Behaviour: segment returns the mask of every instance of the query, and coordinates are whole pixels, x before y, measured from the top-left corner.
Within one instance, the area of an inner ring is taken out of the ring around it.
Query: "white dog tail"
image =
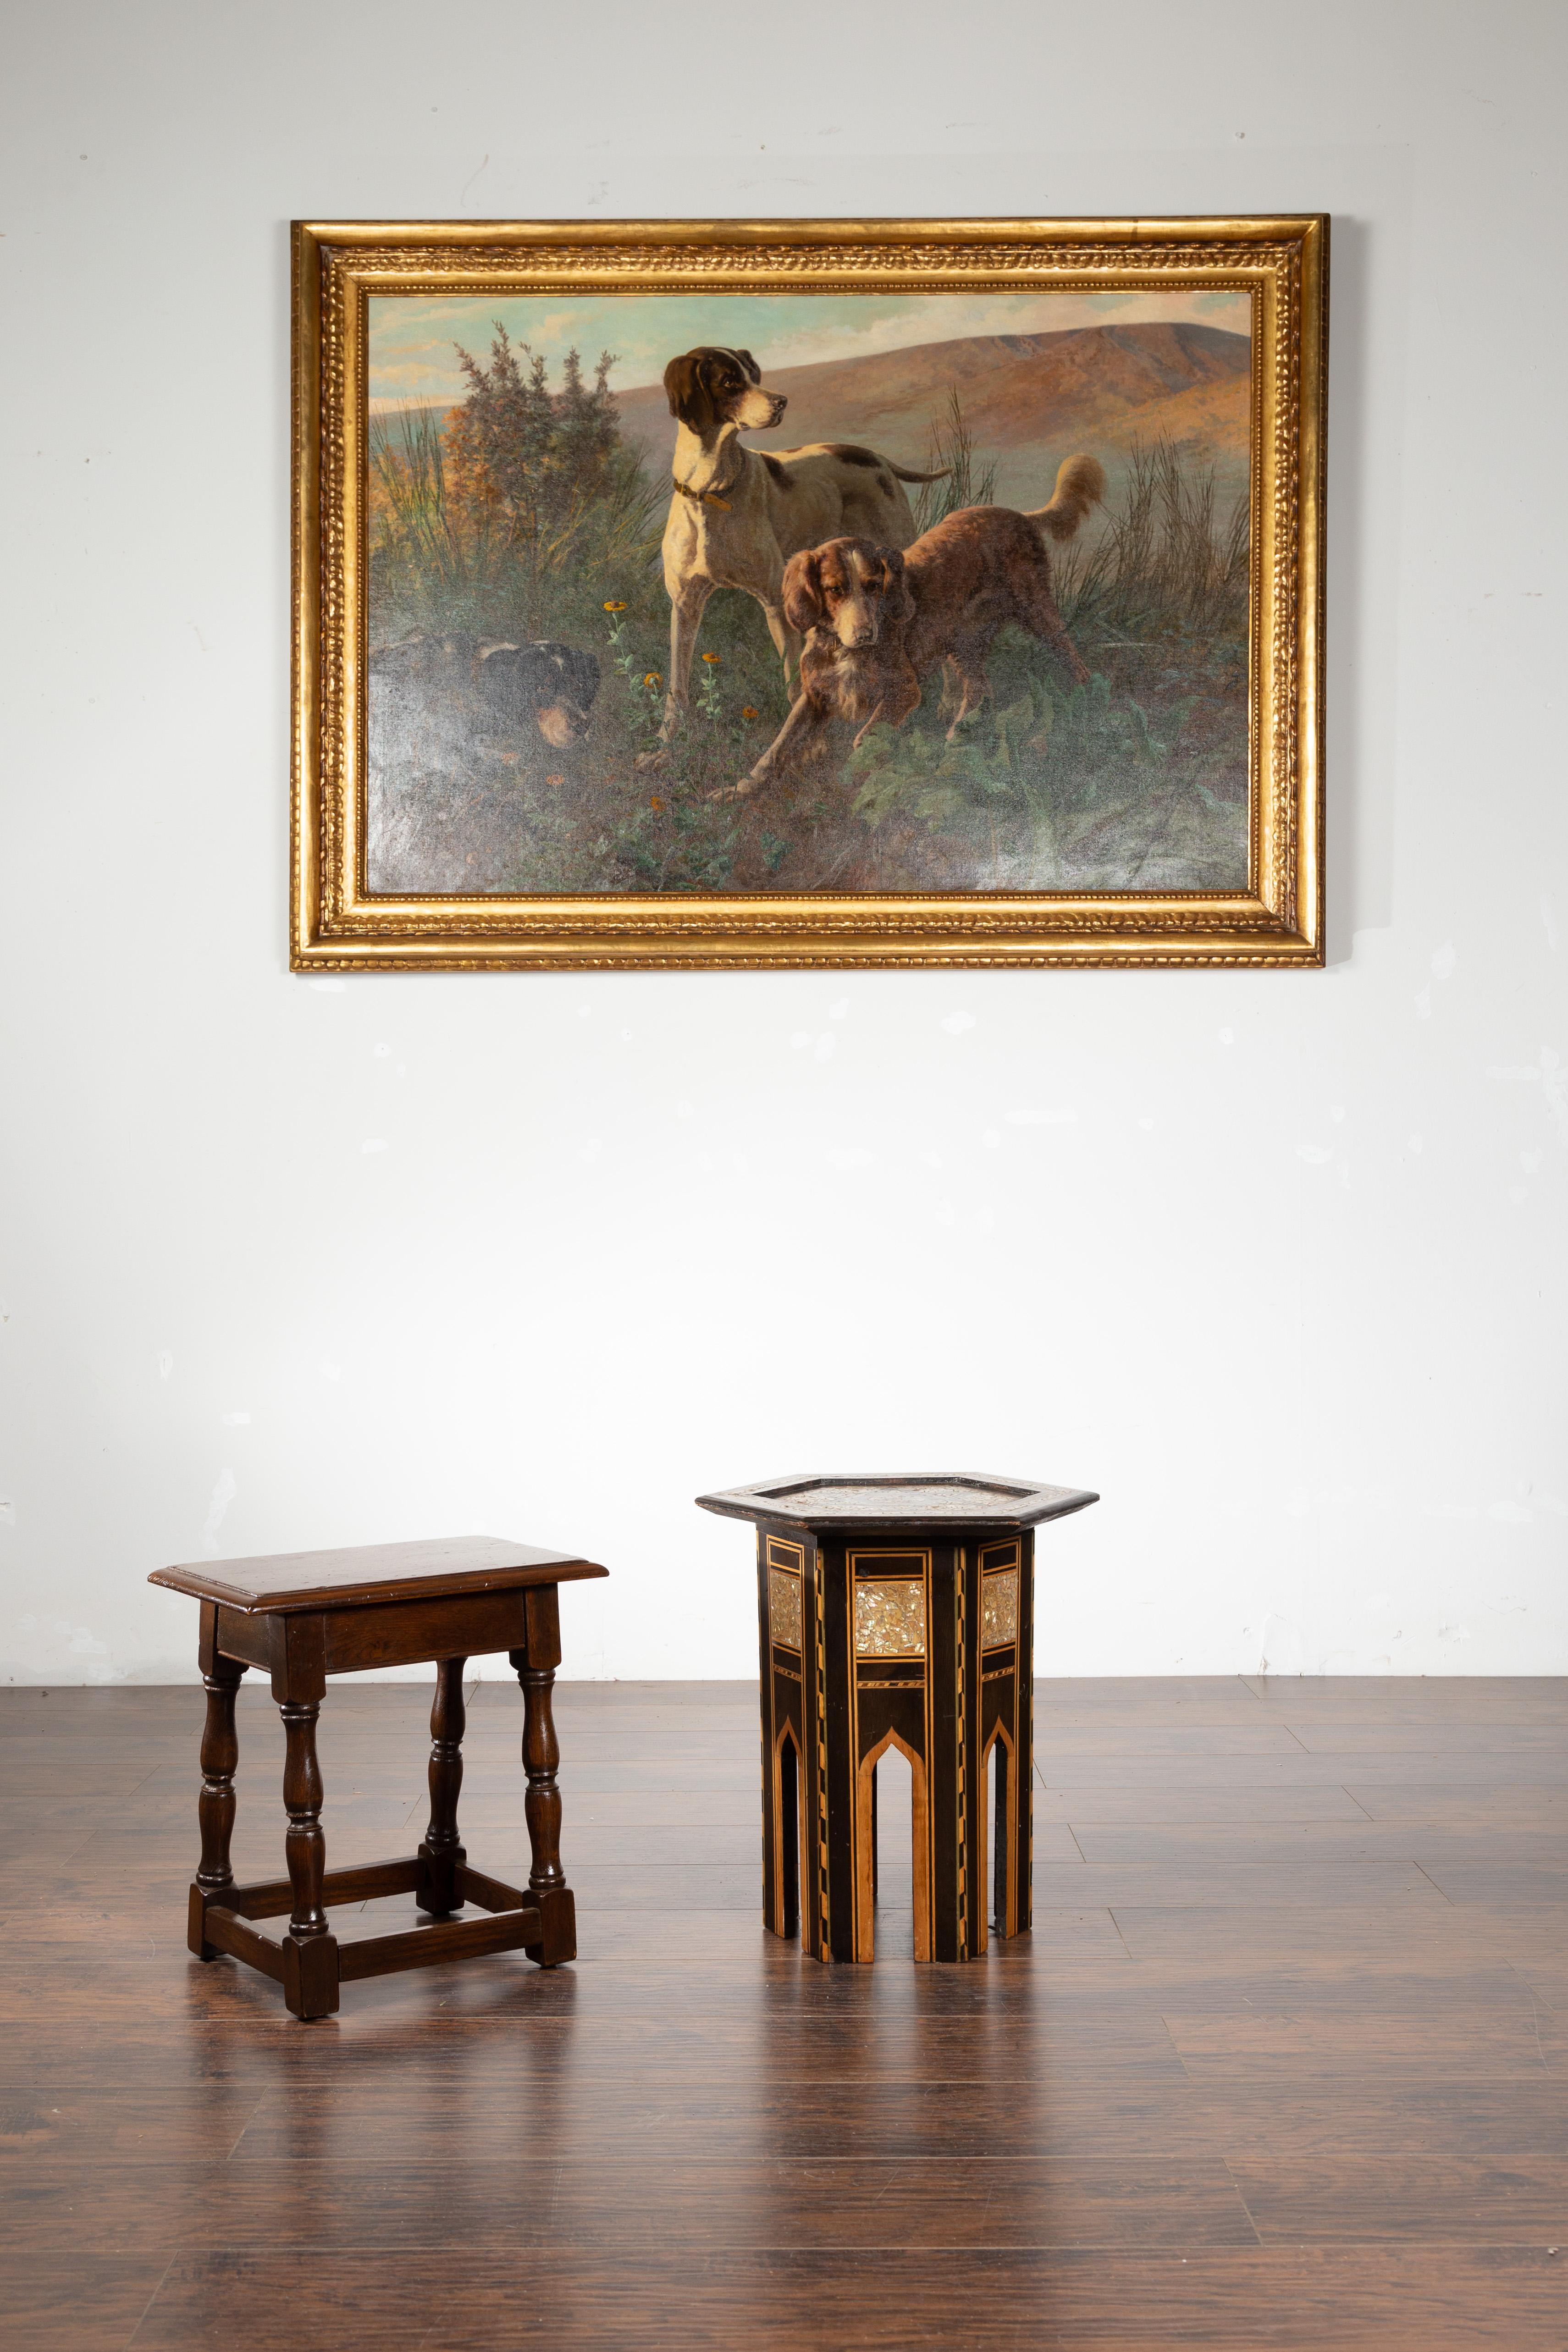
[[[884,457],[881,462],[899,480],[912,483],[927,483],[945,478],[953,470],[949,467],[927,472],[916,472]]]
[[[1052,498],[1044,508],[1026,511],[1029,518],[1054,540],[1063,543],[1075,536],[1093,506],[1103,501],[1107,480],[1100,462],[1089,456],[1079,454],[1066,458],[1059,468]]]

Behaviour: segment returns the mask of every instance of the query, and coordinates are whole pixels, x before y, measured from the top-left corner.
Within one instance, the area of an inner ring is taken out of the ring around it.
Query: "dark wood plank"
[[[735,1772],[721,1788],[700,1785],[713,1775],[691,1775],[689,1785],[670,1787],[667,1764],[616,1774],[608,1788],[585,1784],[594,1773],[591,1747],[586,1756],[579,1740],[567,1749],[561,1778],[567,1809],[565,1835],[573,1837],[574,1825],[621,1824],[631,1830],[666,1828],[682,1836],[742,1832],[750,1837],[752,1861],[756,1859],[760,1780],[754,1759],[749,1778]],[[464,1830],[490,1834],[518,1826],[521,1817],[521,1796],[515,1769],[507,1780],[475,1771],[466,1779],[463,1816]],[[694,1845],[680,1849],[685,1860],[704,1859]],[[584,1860],[600,1858],[584,1850]]]
[[[1491,1783],[1479,1777],[1472,1784],[1446,1787],[1436,1809],[1429,1784],[1404,1781],[1362,1786],[1347,1792],[1370,1819],[1381,1822],[1418,1821],[1428,1823],[1436,1819],[1452,1829],[1485,1825],[1506,1832],[1510,1825],[1543,1831],[1549,1835],[1568,1833],[1568,1788],[1501,1780]]]
[[[29,2352],[123,2352],[166,2275],[175,2251],[171,2242],[160,2238],[148,2247],[107,2256],[74,2249],[68,2262],[35,2266],[10,2258],[0,2264],[0,2326],[8,2340],[27,2347]]]
[[[1036,1674],[1035,1687],[1037,1707],[1045,1712],[1121,1715],[1131,1720],[1148,1719],[1151,1710],[1157,1713],[1184,1706],[1207,1710],[1235,1708],[1253,1717],[1259,1714],[1259,1701],[1243,1677],[1195,1676],[1101,1676],[1090,1678],[1053,1677]]]
[[[1276,2085],[1200,2084],[1188,2120],[1203,2133],[1204,2145],[1226,2157],[1235,2171],[1275,2163],[1316,2168],[1330,2175],[1342,2159],[1352,2168],[1417,2158],[1481,2159],[1540,2157],[1558,2160],[1567,2154],[1568,2084],[1561,2075],[1482,2077],[1468,2080],[1436,2075],[1387,2077],[1363,2069],[1359,2075],[1294,2079],[1283,2099]]]
[[[1352,1711],[1370,1706],[1404,1708],[1430,1703],[1436,1714],[1489,1698],[1506,1700],[1515,1696],[1523,1703],[1542,1699],[1568,1700],[1563,1675],[1420,1677],[1390,1675],[1329,1677],[1279,1676],[1243,1676],[1238,1678],[1262,1703],[1293,1706],[1303,1703],[1321,1706],[1339,1704]]]
[[[1358,1907],[1392,1902],[1415,1908],[1443,1906],[1447,1898],[1415,1862],[1398,1858],[1361,1862],[1316,1855],[1297,1864],[1081,1864],[1070,1874],[1056,1864],[1036,1868],[1036,1900],[1047,1903],[1070,1896],[1121,1910],[1174,1906],[1236,1908],[1321,1909],[1331,1906]]]
[[[1424,1683],[1250,1685],[1236,1680],[1037,1685],[1048,1786],[1036,1794],[1035,1930],[970,1965],[917,1969],[908,1962],[908,1864],[884,1853],[876,1964],[825,1969],[760,1928],[756,1686],[556,1686],[563,1867],[579,1894],[580,1958],[545,1974],[517,1952],[357,1980],[331,2021],[300,2027],[253,1969],[183,1950],[185,1895],[196,1857],[202,1690],[0,1694],[12,1872],[0,1879],[0,2325],[28,2346],[283,2347],[503,2352],[541,2337],[599,2347],[1011,2346],[1378,2347],[1563,2352],[1568,2231],[1568,1792],[1551,1736],[1568,1717],[1562,1686]],[[370,1854],[412,1849],[426,1831],[428,1686],[332,1687],[319,1721],[328,1852],[364,1899],[330,1913],[346,1960],[388,1934],[437,1954],[410,1892],[375,1895]],[[516,1684],[469,1683],[457,1829],[489,1882],[521,1893],[530,1868]],[[266,1691],[240,1690],[234,1872],[282,1892],[281,1728]],[[481,1931],[523,1914],[458,1915]]]
[[[1438,2071],[1447,2078],[1534,2079],[1561,2069],[1568,2053],[1568,2034],[1552,2020],[1542,2021],[1522,2004],[1501,2016],[1456,2004],[1446,2010],[1296,2012],[1185,2015],[1165,2012],[1166,2029],[1194,2081],[1300,2082],[1325,2074],[1363,2078],[1373,2070],[1385,2083],[1405,2073],[1424,2080]]]
[[[984,2346],[1093,2345],[1099,2352],[1158,2352],[1181,2344],[1253,2352],[1264,2342],[1285,2352],[1375,2345],[1381,2352],[1542,2352],[1563,2341],[1562,2267],[1542,2249],[1447,2247],[1258,2249],[1109,2259],[1100,2252],[1026,2252],[887,2251],[871,2265],[863,2252],[787,2250],[642,2254],[634,2264],[536,2244],[467,2259],[459,2294],[440,2252],[338,2254],[312,2276],[311,2314],[319,2339],[342,2352],[514,2352],[540,2342],[542,2313],[558,2342],[632,2352],[652,2346],[697,2347],[697,2352],[780,2351],[910,2352],[912,2314],[927,2341],[976,2352]],[[136,2336],[136,2352],[185,2352],[190,2346],[243,2340],[249,2352],[298,2352],[298,2262],[291,2252],[183,2249],[171,2264]]]
[[[1218,1977],[1254,1968],[1331,1977],[1373,1973],[1400,1976],[1417,1971],[1441,1977],[1513,1961],[1510,1936],[1480,1906],[1458,1907],[1442,1900],[1437,1906],[1394,1905],[1348,1906],[1319,1912],[1307,1908],[1270,1907],[1265,1901],[1228,1911],[1219,1937],[1213,1907],[1119,1906],[1115,1921],[1131,1959],[1167,1975],[1172,1968]]]
[[[126,2160],[226,2159],[264,2095],[258,2084],[216,2083],[198,2087],[146,2086],[130,2089],[105,2084],[87,2092],[59,2090],[45,2099],[33,2090],[0,2087],[0,2178],[7,2177],[13,2161],[31,2162],[40,2157],[67,2159],[76,2167],[117,2168]]]
[[[1443,1860],[1434,1862],[1428,1873],[1439,1891],[1455,1906],[1479,1906],[1500,1909],[1542,1908],[1559,1919],[1568,1917],[1568,1864],[1542,1854],[1538,1846],[1536,1855],[1528,1862],[1517,1858],[1466,1861]]]
[[[1367,1822],[1370,1813],[1350,1792],[1336,1784],[1258,1788],[1246,1775],[1228,1785],[1171,1789],[1140,1778],[1126,1785],[1084,1788],[1058,1765],[1048,1783],[1035,1790],[1035,1821],[1072,1824],[1123,1824],[1139,1828],[1157,1823],[1229,1824],[1239,1829],[1310,1821]],[[1421,1818],[1430,1819],[1432,1808],[1427,1797]]]
[[[699,2068],[710,2095],[730,2106],[754,2086],[759,2068],[771,2062],[788,2075],[789,2095],[841,2094],[883,2082],[903,2100],[910,2085],[945,2086],[972,2094],[979,2110],[969,2124],[952,2126],[964,2143],[983,2147],[988,2118],[1014,2112],[1009,2147],[1026,2153],[1024,2108],[1045,2103],[1048,2086],[1092,2077],[1094,2095],[1104,2100],[1118,2084],[1142,2100],[1156,2092],[1185,2093],[1192,2081],[1156,2014],[1107,2016],[1094,2024],[1064,2026],[1059,2032],[997,2030],[982,2044],[958,2019],[912,2021],[909,2031],[881,2032],[882,2055],[869,2044],[864,2024],[821,2018],[811,2025],[740,2021],[707,2028],[693,2019],[662,2035],[657,2065],[647,2056],[652,2015],[590,2022],[579,2014],[542,2018],[531,1978],[490,1978],[494,2004],[509,2006],[517,2039],[516,2065],[500,2064],[496,2084],[521,2090],[538,2079],[540,2069],[564,2059],[575,2037],[581,2080],[601,2088],[617,2080],[678,2095],[676,2105],[690,2110],[691,2076]],[[279,2109],[265,2101],[233,2152],[237,2162],[264,2152]],[[352,2135],[354,2111],[322,2091],[322,2115],[335,2114]],[[287,2105],[292,2145],[305,2119],[301,2107]]]
[[[758,1682],[754,1675],[732,1680],[690,1681],[686,1680],[566,1683],[557,1684],[557,1704],[565,1705],[576,1701],[612,1719],[623,1709],[649,1706],[691,1710],[744,1709],[748,1721],[755,1722],[758,1700]],[[482,1687],[487,1695],[501,1687],[514,1699],[510,1685],[487,1671]]]
[[[1073,1824],[1074,1840],[1083,1860],[1094,1864],[1173,1864],[1198,1870],[1215,1865],[1409,1861],[1422,1868],[1451,1900],[1465,1899],[1447,1884],[1447,1864],[1484,1864],[1489,1872],[1526,1865],[1535,1872],[1568,1873],[1568,1818],[1552,1835],[1537,1829],[1504,1829],[1494,1822],[1461,1826],[1428,1822],[1373,1822],[1359,1815],[1355,1819],[1245,1824],[1106,1824],[1079,1821]]]
[[[558,2158],[658,2164],[677,2152],[717,2163],[753,2158],[760,2142],[778,2159],[931,2158],[956,2167],[971,2159],[1068,2158],[1114,2162],[1223,2153],[1220,2133],[1180,2066],[1029,2065],[1008,2079],[1005,2066],[965,2066],[960,2083],[942,2080],[940,2059],[929,2079],[881,2080],[863,2070],[851,2078],[777,2080],[760,2087],[755,2070],[729,2067],[694,2080],[702,2060],[695,2046],[688,2068],[665,2067],[657,2078],[624,2062],[616,2085],[608,2066],[592,2070],[595,2095],[552,2105],[551,2147]],[[442,2104],[442,2082],[470,2079],[468,2064],[449,2054],[444,2071],[412,2046],[401,2073],[426,2091],[430,2105],[426,2151],[431,2162],[504,2168],[538,2153],[535,2093],[564,2054],[535,2042],[490,2096],[465,2101],[462,2113]],[[289,2090],[266,2095],[232,2148],[235,2168],[302,2155],[333,2163],[395,2141],[406,2122],[408,2093],[390,2091],[370,2074],[317,2097]]]
[[[503,2166],[464,2161],[453,2151],[439,2164],[406,2148],[390,2164],[358,2150],[323,2162],[299,2155],[246,2165],[141,2163],[121,2177],[106,2239],[129,2251],[155,2239],[269,2247],[294,2231],[308,2197],[312,2253],[424,2246],[454,2253],[515,2244],[521,2215],[547,2212],[554,2240],[623,2261],[678,2246],[694,2259],[733,2247],[852,2247],[872,2252],[917,2247],[1089,2246],[1134,2252],[1158,2246],[1256,2247],[1258,2238],[1225,2162],[1194,2151],[1157,2158],[973,2155],[962,2168],[942,2157],[704,2157],[699,2127],[660,2158],[563,2158],[519,2147]],[[67,2260],[79,2227],[72,2168],[38,2159],[7,2182],[0,2253],[26,2246],[37,2260]]]
[[[1443,1716],[1441,1739],[1436,1738],[1433,1718],[1414,1714],[1398,1722],[1361,1717],[1306,1721],[1289,1717],[1278,1726],[1310,1753],[1326,1755],[1347,1753],[1389,1757],[1476,1750],[1498,1757],[1554,1750],[1561,1755],[1568,1721],[1554,1714],[1528,1723],[1490,1709],[1484,1714]]]
[[[1251,1718],[1217,1724],[1161,1723],[1062,1726],[1047,1714],[1037,1717],[1034,1747],[1036,1764],[1047,1782],[1068,1779],[1079,1759],[1140,1759],[1153,1757],[1223,1759],[1264,1756],[1300,1757],[1303,1749],[1287,1725]]]
[[[1341,2147],[1330,2158],[1273,2157],[1232,2160],[1236,2181],[1261,2240],[1306,2243],[1386,2240],[1511,2244],[1540,2249],[1560,2242],[1568,2250],[1568,2152],[1505,2152],[1483,2157],[1413,2154],[1402,2148],[1358,2155]]]
[[[1436,1738],[1426,1754],[1398,1751],[1369,1756],[1360,1751],[1315,1756],[1303,1749],[1249,1754],[1244,1759],[1194,1753],[1161,1756],[1159,1777],[1169,1790],[1234,1789],[1243,1778],[1262,1787],[1283,1789],[1341,1786],[1361,1799],[1381,1786],[1419,1786],[1428,1790],[1460,1790],[1469,1785],[1504,1782],[1568,1789],[1568,1741],[1540,1750],[1514,1750],[1501,1756],[1489,1749],[1458,1752]],[[1053,1759],[1043,1779],[1085,1790],[1143,1785],[1147,1760],[1131,1755],[1076,1755]]]

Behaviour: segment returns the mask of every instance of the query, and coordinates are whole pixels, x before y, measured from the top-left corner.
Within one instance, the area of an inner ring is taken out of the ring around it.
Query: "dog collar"
[[[731,502],[711,490],[698,490],[672,475],[673,486],[678,492],[695,503],[711,505],[726,511],[731,510]]]

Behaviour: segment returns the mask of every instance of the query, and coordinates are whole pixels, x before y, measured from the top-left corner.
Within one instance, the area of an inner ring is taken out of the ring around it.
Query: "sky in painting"
[[[566,351],[575,345],[589,371],[604,350],[617,355],[609,381],[618,392],[658,382],[668,359],[703,341],[750,348],[764,370],[871,355],[912,345],[993,334],[1029,334],[1116,324],[1195,323],[1245,334],[1250,331],[1247,296],[1223,289],[1180,289],[1168,292],[812,295],[783,294],[482,297],[455,296],[375,297],[370,301],[369,394],[373,407],[452,401],[465,393],[455,345],[486,355],[498,320],[512,340],[544,356],[553,383]]]

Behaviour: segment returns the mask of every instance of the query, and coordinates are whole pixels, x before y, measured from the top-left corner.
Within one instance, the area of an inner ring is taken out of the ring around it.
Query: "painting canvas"
[[[370,871],[374,887],[412,891],[1237,887],[1247,881],[1250,307],[1245,293],[1173,292],[384,298],[370,303]],[[1082,674],[1016,616],[1005,619],[983,665],[989,693],[959,722],[949,661],[933,665],[902,723],[826,729],[761,792],[733,794],[788,719],[790,677],[754,590],[718,584],[694,627],[689,677],[671,678],[671,587],[689,595],[682,568],[747,570],[760,523],[788,560],[800,493],[781,461],[810,448],[850,451],[838,467],[893,484],[859,534],[906,549],[956,509],[1047,509],[1062,463],[1088,457],[1105,484],[1068,540],[1038,531],[1043,571]],[[777,519],[696,501],[673,486],[714,463],[725,419],[698,433],[671,414],[665,371],[681,355],[739,351],[755,359],[732,370],[767,424],[738,426],[716,478],[726,489],[751,453],[778,467]],[[538,642],[563,646],[562,719],[530,724],[522,649]],[[672,687],[685,690],[677,726],[659,745]]]
[[[1190,266],[1074,269],[1044,244],[1033,268],[848,273],[805,285],[733,254],[724,272],[584,268],[534,272],[512,248],[473,255],[451,230],[437,270],[382,232],[396,267],[358,269],[338,323],[353,346],[356,404],[344,420],[356,679],[342,714],[351,893],[366,912],[460,900],[468,936],[561,936],[564,908],[621,908],[616,925],[673,921],[685,940],[791,909],[893,904],[1056,910],[1101,906],[1100,931],[1158,903],[1211,913],[1257,900],[1283,822],[1300,835],[1300,698],[1292,776],[1269,759],[1282,710],[1263,605],[1279,591],[1279,443],[1259,428],[1281,373],[1279,300],[1245,247]],[[324,229],[318,287],[333,295]]]

